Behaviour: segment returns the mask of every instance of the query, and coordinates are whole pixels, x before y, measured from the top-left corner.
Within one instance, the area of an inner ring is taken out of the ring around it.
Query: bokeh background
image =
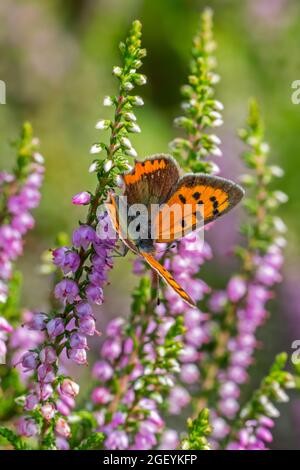
[[[88,148],[99,138],[94,126],[98,119],[109,115],[109,111],[102,106],[103,95],[114,93],[116,84],[111,74],[112,66],[119,64],[118,43],[124,37],[132,20],[138,18],[143,22],[143,42],[148,51],[143,72],[148,75],[149,84],[139,91],[145,100],[145,107],[137,111],[142,134],[133,138],[140,157],[157,152],[166,152],[168,143],[174,135],[172,120],[179,112],[179,88],[186,79],[192,37],[196,30],[201,10],[208,5],[215,10],[215,34],[219,45],[217,54],[222,81],[218,87],[218,97],[225,105],[225,124],[220,132],[223,142],[224,158],[218,162],[224,175],[235,179],[242,170],[238,156],[242,148],[235,131],[244,124],[249,96],[258,97],[266,123],[267,136],[273,150],[271,158],[285,169],[285,175],[278,188],[288,193],[289,199],[281,214],[288,227],[288,248],[283,283],[278,292],[279,301],[273,303],[269,323],[259,334],[264,348],[257,352],[258,365],[252,369],[253,382],[245,394],[257,385],[269,366],[275,353],[286,349],[290,354],[292,341],[300,338],[300,266],[300,196],[300,105],[291,104],[292,82],[300,78],[300,0],[42,0],[0,0],[0,77],[7,85],[7,105],[0,105],[0,168],[12,168],[14,153],[8,143],[16,138],[23,120],[30,120],[42,144],[42,152],[46,159],[46,176],[41,206],[36,212],[37,226],[27,239],[27,251],[18,264],[24,275],[23,304],[31,308],[46,308],[49,289],[49,279],[40,275],[39,268],[41,253],[53,245],[58,231],[71,232],[85,211],[71,205],[71,196],[80,190],[93,189],[96,178],[87,172],[91,159]],[[204,268],[203,275],[212,286],[222,286],[229,272],[235,268],[228,251],[237,238],[238,211],[218,222],[218,228],[211,230],[208,236],[216,254],[215,260]],[[135,282],[128,261],[118,260],[108,290],[103,322],[113,315],[127,315],[130,303],[130,290]],[[300,448],[300,401],[295,395],[289,405],[282,406],[282,415],[276,427],[274,448]]]

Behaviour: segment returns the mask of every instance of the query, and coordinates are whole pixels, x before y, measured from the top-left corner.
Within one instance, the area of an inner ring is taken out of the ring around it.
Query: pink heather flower
[[[24,354],[21,361],[22,365],[26,372],[34,369],[37,369],[36,368],[38,364],[38,354],[34,352],[29,352]]]
[[[235,303],[239,301],[245,294],[247,289],[247,286],[245,280],[239,276],[234,276],[229,282],[227,288],[227,293],[228,297],[231,301]]]
[[[105,442],[105,447],[109,450],[123,450],[128,449],[129,443],[128,437],[125,431],[117,430],[112,432],[108,435],[108,436]]]
[[[47,323],[47,329],[48,333],[51,338],[55,338],[55,337],[59,336],[64,333],[65,329],[64,323],[62,319],[63,318],[54,318]]]
[[[76,205],[85,205],[89,204],[91,200],[91,194],[85,191],[83,192],[77,193],[77,194],[73,196],[72,201],[73,204]]]
[[[221,413],[228,418],[233,418],[239,409],[239,405],[237,401],[233,398],[227,398],[220,401],[219,406]]]
[[[75,300],[79,293],[79,289],[78,286],[75,281],[73,281],[68,279],[64,279],[58,283],[55,287],[55,292],[54,290],[55,298],[56,298],[60,300],[64,303],[68,303],[70,304],[74,303]]]
[[[275,424],[273,420],[270,418],[266,416],[262,416],[259,418],[259,422],[262,426],[270,428],[273,428]]]
[[[279,274],[277,269],[270,265],[266,264],[262,264],[258,269],[256,275],[256,280],[267,286],[271,286],[276,283],[281,281],[281,275]]]
[[[49,399],[53,394],[53,390],[52,386],[48,383],[44,383],[42,384],[41,384],[39,392],[39,397],[41,401],[45,401]]]
[[[94,229],[88,225],[81,225],[80,227],[76,229],[73,233],[72,242],[73,240],[73,245],[77,248],[82,248],[86,251],[88,247],[95,239],[96,234]]]
[[[76,305],[76,311],[79,318],[82,318],[86,316],[92,316],[93,313],[92,308],[87,302],[81,302]]]
[[[55,374],[53,369],[52,366],[44,364],[41,364],[38,368],[37,373],[38,371],[38,377],[40,382],[45,383],[52,383],[55,379]]]
[[[0,364],[4,364],[6,361],[6,357],[7,349],[5,341],[4,342],[1,338],[0,341]]]
[[[11,333],[13,332],[13,328],[4,317],[0,317],[0,332],[2,331],[7,333]]]
[[[176,450],[179,444],[179,440],[178,433],[174,430],[170,429],[166,429],[162,434],[161,439],[161,443],[159,447],[160,450]]]
[[[46,322],[47,318],[48,318],[46,314],[40,313],[35,313],[32,319],[27,325],[30,329],[37,330],[41,331],[46,328]]]
[[[212,433],[212,437],[218,440],[223,439],[227,436],[230,431],[230,427],[229,426],[224,419],[220,418],[221,417],[217,417],[211,420],[212,429],[213,429]]]
[[[226,381],[228,382],[223,383],[220,388],[220,396],[223,398],[227,398],[229,397],[234,398],[238,398],[240,394],[240,390],[238,386],[235,382],[230,381]]]
[[[98,333],[96,329],[96,326],[94,318],[91,316],[86,316],[82,318],[81,317],[79,324],[79,332],[89,336],[93,336],[96,333]]]
[[[37,396],[34,394],[30,394],[26,396],[24,408],[27,411],[33,410],[37,405],[39,401]]]
[[[153,448],[153,446],[155,446],[157,442],[155,435],[151,433],[147,432],[141,433],[143,432],[138,432],[135,437],[135,440],[133,448],[135,450],[149,450]]]
[[[175,386],[175,387],[171,389],[170,393],[169,402],[169,410],[171,414],[173,414],[177,415],[181,413],[182,408],[183,408],[189,403],[191,398],[187,390],[180,386]]]
[[[87,342],[87,338],[83,334],[77,333],[73,333],[70,338],[70,345],[72,349],[88,349]]]
[[[273,441],[273,437],[271,433],[267,428],[261,426],[257,428],[255,433],[258,438],[268,443],[269,443]]]
[[[18,421],[17,428],[18,426],[18,433],[23,436],[27,437],[31,437],[35,436],[38,432],[38,427],[36,423],[33,419],[26,417],[21,417]]]
[[[71,272],[74,273],[76,272],[80,264],[80,258],[77,252],[73,251],[66,247],[62,247],[52,251],[53,257],[53,261],[55,265],[61,268],[65,275]]]
[[[223,311],[228,300],[227,293],[224,291],[218,291],[213,293],[210,297],[209,302],[209,306],[212,312],[215,313],[220,313]]]
[[[43,416],[47,421],[51,420],[54,416],[56,411],[55,407],[53,403],[45,403],[45,404],[41,406],[41,412]]]
[[[69,353],[69,358],[75,362],[80,365],[84,365],[87,364],[87,357],[86,350],[84,349],[71,349]]]
[[[124,324],[124,318],[118,317],[109,322],[106,328],[106,331],[107,335],[113,337],[121,335]]]
[[[113,369],[108,362],[104,361],[98,361],[94,364],[92,372],[93,377],[101,381],[105,382],[109,380],[113,377]]]
[[[39,356],[42,363],[52,364],[53,363],[57,360],[57,356],[56,352],[53,347],[49,346],[47,346],[41,350]]]
[[[70,427],[67,422],[64,418],[59,417],[56,422],[55,429],[56,432],[61,436],[66,438],[70,437],[71,433],[71,431]]]
[[[97,305],[102,305],[104,297],[102,288],[93,284],[89,284],[86,288],[85,292],[88,300],[89,302],[94,303]]]
[[[92,400],[95,404],[104,404],[108,403],[111,399],[111,395],[108,389],[103,387],[96,387],[93,391],[91,396]]]
[[[198,382],[200,378],[200,373],[198,367],[194,364],[184,364],[181,369],[180,376],[181,379],[184,383],[191,384]]]
[[[11,222],[11,226],[22,235],[26,234],[26,232],[34,227],[35,223],[34,219],[30,213],[28,212],[24,212],[13,217]]]
[[[79,386],[77,383],[69,379],[64,379],[60,386],[60,389],[62,393],[72,398],[73,398],[78,395],[80,387]]]
[[[60,436],[57,436],[55,441],[57,449],[62,450],[69,450],[70,447],[68,441],[64,438]]]
[[[122,349],[120,342],[120,341],[109,338],[107,339],[106,339],[102,346],[102,356],[110,361],[112,361],[116,359],[120,356]]]

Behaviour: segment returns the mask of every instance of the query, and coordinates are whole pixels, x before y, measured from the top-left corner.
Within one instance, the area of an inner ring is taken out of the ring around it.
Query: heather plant
[[[132,134],[142,132],[133,109],[143,105],[143,99],[135,93],[135,87],[146,84],[146,78],[139,70],[146,55],[141,43],[141,23],[135,20],[125,41],[120,44],[122,63],[112,69],[119,85],[116,95],[104,97],[103,105],[113,109],[111,119],[99,119],[95,128],[108,135],[91,146],[90,153],[93,158],[89,171],[96,176],[96,190],[92,193],[84,190],[73,197],[73,205],[87,206],[86,217],[75,229],[70,243],[65,243],[66,237],[59,237],[57,247],[52,250],[53,268],[46,259],[42,270],[54,273],[54,285],[48,312],[29,312],[21,308],[18,300],[21,281],[12,264],[22,251],[24,234],[34,225],[29,211],[37,206],[43,171],[42,160],[30,127],[26,124],[19,144],[16,169],[12,175],[0,173],[0,263],[1,267],[0,292],[0,356],[8,360],[1,370],[0,419],[6,425],[0,428],[1,445],[21,449],[107,449],[111,450],[184,449],[265,449],[272,440],[272,429],[279,412],[274,403],[288,401],[287,389],[296,387],[299,382],[297,375],[285,370],[287,355],[280,354],[259,387],[247,401],[241,400],[241,389],[250,378],[249,367],[255,360],[257,330],[268,318],[267,303],[274,295],[274,286],[281,281],[285,225],[275,212],[288,197],[276,188],[276,178],[284,175],[280,168],[269,163],[269,147],[264,138],[264,128],[256,101],[251,101],[247,124],[238,134],[247,148],[241,157],[247,172],[240,180],[247,190],[244,220],[240,228],[245,242],[233,249],[240,264],[235,273],[228,273],[228,281],[222,290],[207,284],[201,275],[201,267],[213,257],[212,249],[205,239],[204,245],[198,232],[193,232],[171,246],[160,244],[158,258],[197,303],[196,309],[187,304],[169,286],[158,289],[156,275],[138,258],[134,259],[133,271],[139,279],[132,293],[131,309],[128,319],[120,315],[109,322],[103,332],[98,358],[91,365],[92,386],[79,396],[80,386],[69,371],[67,362],[86,367],[93,355],[88,353],[88,337],[101,335],[96,326],[95,307],[104,304],[104,292],[110,269],[116,269],[115,256],[122,251],[122,242],[115,236],[103,237],[103,233],[111,233],[111,221],[103,205],[112,190],[117,191],[122,184],[121,175],[128,170],[137,153],[130,140]],[[171,153],[185,171],[218,174],[220,170],[210,157],[222,155],[216,129],[223,123],[221,102],[215,98],[215,86],[221,77],[217,74],[211,9],[201,15],[200,28],[194,40],[188,82],[182,89],[182,115],[174,120],[180,134],[170,144]],[[186,427],[172,429],[170,416],[190,413]],[[212,223],[204,232],[208,240],[212,229]]]

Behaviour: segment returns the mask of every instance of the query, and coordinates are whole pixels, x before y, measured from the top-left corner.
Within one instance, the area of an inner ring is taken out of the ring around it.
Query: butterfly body
[[[194,302],[170,274],[154,257],[156,243],[170,243],[182,237],[217,218],[227,212],[239,202],[244,193],[242,188],[230,180],[205,174],[187,174],[180,177],[179,168],[175,160],[170,156],[162,154],[147,158],[142,162],[136,161],[133,170],[123,175],[125,190],[123,196],[110,195],[108,208],[115,229],[126,246],[136,254],[142,256],[149,265],[190,305],[195,306]]]

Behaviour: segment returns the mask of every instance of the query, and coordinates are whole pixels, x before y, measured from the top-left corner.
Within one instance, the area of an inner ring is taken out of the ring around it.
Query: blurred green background
[[[215,11],[215,35],[219,45],[217,53],[221,81],[216,95],[225,105],[225,124],[220,132],[223,143],[224,158],[219,162],[224,175],[234,178],[243,170],[238,158],[241,147],[235,131],[245,123],[248,97],[257,96],[267,125],[267,135],[273,149],[272,158],[286,170],[280,188],[288,193],[290,199],[281,213],[288,227],[289,241],[284,283],[280,290],[280,300],[272,310],[272,319],[260,335],[265,343],[264,350],[259,352],[260,368],[254,368],[254,384],[257,384],[269,365],[275,352],[285,349],[291,352],[291,341],[300,338],[299,247],[300,213],[300,147],[298,139],[300,131],[300,106],[291,104],[292,82],[300,78],[300,0],[42,0],[0,0],[0,79],[6,82],[8,104],[0,106],[0,168],[12,168],[14,154],[8,143],[17,136],[22,120],[30,120],[42,145],[41,150],[46,160],[46,175],[41,206],[35,213],[37,220],[36,229],[27,237],[27,250],[19,265],[25,274],[23,294],[24,305],[33,308],[45,308],[48,280],[40,276],[38,269],[41,253],[52,245],[58,231],[71,232],[85,211],[71,205],[72,194],[95,187],[95,177],[87,172],[91,159],[88,148],[99,138],[94,126],[98,119],[109,116],[109,110],[102,108],[103,95],[114,93],[116,83],[110,72],[113,66],[119,64],[118,43],[126,34],[132,20],[138,18],[143,22],[143,42],[148,51],[143,71],[148,77],[149,84],[138,91],[145,99],[145,107],[136,111],[143,132],[132,140],[141,157],[156,152],[166,152],[168,142],[175,135],[171,120],[179,113],[180,87],[186,80],[192,36],[196,30],[201,10],[210,5]],[[217,232],[212,229],[209,239],[217,254],[215,261],[205,268],[204,273],[211,285],[222,286],[231,263],[226,253],[235,236],[228,218],[221,221]],[[107,293],[108,299],[105,309],[107,316],[125,314],[129,307],[129,290],[135,281],[130,274],[129,263],[121,259],[113,273],[113,282]],[[275,448],[300,448],[300,403],[295,398],[289,407],[285,406],[276,433]],[[237,223],[236,213],[232,220]]]

